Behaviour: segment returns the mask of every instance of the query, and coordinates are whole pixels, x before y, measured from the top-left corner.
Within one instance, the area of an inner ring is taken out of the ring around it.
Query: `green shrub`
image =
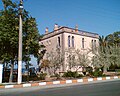
[[[57,77],[55,78],[60,79],[60,75],[56,73],[55,75],[51,75],[50,77]]]
[[[72,74],[73,76],[73,72],[69,71],[67,73],[66,71],[63,75],[63,77],[73,77]]]
[[[45,80],[45,76],[46,78],[47,73],[40,73],[39,78],[41,80]]]
[[[22,75],[22,82],[26,82],[27,80],[27,75]]]
[[[29,80],[31,81],[35,81],[39,80],[38,76],[35,74],[33,74],[29,76]]]
[[[30,76],[26,75],[22,75],[22,81],[24,82],[35,81],[39,80],[38,76],[35,74],[33,75],[28,75]]]
[[[77,78],[80,78],[84,76],[82,74],[78,74]]]
[[[78,78],[83,76],[80,74],[79,75],[77,71],[73,72],[72,71],[68,71],[64,73],[63,76],[63,77],[67,77]]]
[[[92,71],[92,74],[94,77],[98,77],[103,76],[103,72],[101,71],[98,70],[100,69],[96,69],[93,73]]]
[[[57,79],[60,79],[60,75],[59,74],[55,74],[55,77],[57,77]]]

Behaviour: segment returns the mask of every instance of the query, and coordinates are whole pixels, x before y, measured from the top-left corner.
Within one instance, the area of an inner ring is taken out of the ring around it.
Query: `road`
[[[81,84],[67,86],[61,87],[54,87],[56,86],[49,88],[51,87],[47,88],[43,87],[44,88],[38,87],[25,88],[9,89],[3,89],[1,90],[0,88],[0,96],[120,96],[120,80],[114,80],[116,81],[101,82],[97,83]]]

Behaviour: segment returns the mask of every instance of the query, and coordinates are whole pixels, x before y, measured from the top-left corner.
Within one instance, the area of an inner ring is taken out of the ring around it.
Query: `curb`
[[[79,83],[84,83],[96,81],[103,81],[113,79],[119,79],[120,77],[120,76],[106,76],[108,77],[104,77],[90,78],[79,79],[67,80],[60,80],[48,82],[32,83],[21,84],[17,85],[18,84],[14,85],[10,85],[0,86],[0,89],[6,88],[4,89],[9,88],[22,88],[27,87],[40,86],[53,85],[55,85],[62,84],[60,85],[65,84]]]

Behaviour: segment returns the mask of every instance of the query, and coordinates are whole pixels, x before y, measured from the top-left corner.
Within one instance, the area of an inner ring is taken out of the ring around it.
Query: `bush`
[[[94,73],[93,72],[93,68],[89,66],[86,68],[86,71],[90,74]]]
[[[100,69],[96,69],[92,74],[94,77],[98,77],[103,76],[103,72],[101,71],[98,70]]]
[[[80,78],[84,76],[82,74],[78,74],[77,78]]]
[[[56,74],[49,77],[57,77],[57,79],[60,79],[60,75],[56,73]]]
[[[69,71],[67,73],[66,71],[63,75],[63,77],[73,77],[73,72]]]
[[[91,75],[93,72],[93,68],[89,66],[88,67],[84,67],[82,72],[84,75],[85,76],[91,76]]]
[[[22,82],[26,82],[27,80],[27,75],[22,75]]]
[[[46,78],[47,73],[40,73],[39,78],[41,80],[45,80],[45,76]]]
[[[77,71],[73,72],[71,71],[67,71],[69,72],[65,72],[63,75],[63,77],[67,77],[78,78],[83,76],[80,74],[79,75]]]
[[[32,74],[32,75],[27,76],[29,75],[22,75],[22,81],[24,82],[35,81],[39,80],[38,76],[36,74]]]
[[[34,73],[30,75],[29,78],[30,81],[35,81],[39,80],[38,76]]]

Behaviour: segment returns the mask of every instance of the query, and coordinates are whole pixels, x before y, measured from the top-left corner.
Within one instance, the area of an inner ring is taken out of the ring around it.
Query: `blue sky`
[[[29,11],[32,16],[36,18],[39,30],[40,33],[43,34],[45,30],[45,27],[48,27],[50,32],[51,30],[52,32],[55,23],[56,23],[61,26],[66,26],[74,28],[77,23],[79,27],[79,29],[98,33],[99,35],[103,35],[105,36],[115,31],[119,31],[120,29],[120,0],[25,0],[24,7]]]
[[[84,30],[86,31],[98,33],[99,35],[103,35],[105,36],[116,31],[120,31],[120,0],[24,0],[24,8],[28,11],[29,11],[32,16],[35,17],[38,25],[39,32],[40,34],[44,34],[46,26],[47,27],[49,28],[49,31],[52,31],[55,23],[56,23],[61,26],[66,26],[74,28],[76,24],[78,25],[80,30]],[[0,3],[0,9],[4,8],[3,7],[1,0]],[[18,0],[12,0],[15,1],[20,1]]]
[[[45,28],[48,27],[50,32],[51,30],[52,32],[55,23],[56,23],[61,26],[66,26],[74,28],[77,23],[78,25],[80,30],[83,30],[98,33],[99,35],[103,35],[105,36],[116,31],[120,31],[120,0],[24,0],[24,8],[28,11],[29,11],[32,16],[35,17],[38,25],[39,32],[40,34],[44,34]],[[0,3],[0,9],[4,7],[3,6],[1,0]],[[15,1],[20,1],[18,0],[12,0]]]

